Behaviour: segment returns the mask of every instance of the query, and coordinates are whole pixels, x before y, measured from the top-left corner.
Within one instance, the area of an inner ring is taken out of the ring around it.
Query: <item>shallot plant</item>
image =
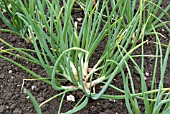
[[[161,106],[160,103],[165,103],[159,100],[163,94],[162,91],[167,89],[161,86],[164,74],[164,69],[161,74],[162,80],[161,79],[159,89],[155,88],[154,83],[151,91],[147,90],[146,84],[143,73],[144,69],[142,65],[141,69],[133,58],[132,53],[137,49],[144,46],[144,44],[149,42],[144,40],[144,34],[148,34],[152,31],[157,37],[157,47],[159,47],[161,52],[161,44],[159,41],[159,35],[161,35],[154,30],[159,26],[166,25],[166,23],[161,21],[162,16],[169,15],[166,10],[164,10],[152,2],[140,0],[138,7],[136,9],[135,6],[136,0],[126,0],[124,3],[124,0],[103,0],[102,4],[99,0],[97,1],[87,0],[82,3],[77,0],[63,0],[62,2],[57,0],[49,1],[51,0],[7,0],[9,1],[1,0],[1,4],[0,7],[5,10],[0,13],[2,19],[11,30],[0,29],[3,31],[16,33],[32,43],[34,49],[17,48],[1,39],[0,40],[2,42],[10,48],[1,50],[0,53],[7,53],[27,61],[41,66],[47,73],[48,77],[43,77],[20,64],[2,55],[0,57],[11,62],[25,70],[34,76],[36,79],[41,80],[51,85],[56,90],[61,92],[40,104],[39,104],[27,89],[23,89],[30,97],[36,109],[38,114],[42,113],[40,107],[52,99],[62,95],[62,97],[58,112],[60,112],[65,94],[72,91],[80,90],[84,92],[84,96],[73,109],[72,109],[64,113],[68,114],[75,113],[85,107],[89,99],[98,99],[102,98],[107,99],[125,99],[127,108],[130,113],[140,113],[140,110],[137,104],[137,99],[143,99],[146,107],[146,113],[154,112],[158,112]],[[133,80],[131,79],[131,73],[127,63],[130,59],[134,64],[141,77],[142,87],[142,93],[135,93],[134,88]],[[84,15],[81,27],[78,26],[78,22],[73,17],[72,13],[75,3],[79,3],[83,9]],[[102,55],[94,66],[90,67],[91,59],[93,55],[95,56],[94,52],[103,40],[107,40]],[[113,84],[113,79],[119,74],[121,74],[124,87],[120,88]],[[163,10],[160,17],[155,18],[152,8],[151,8],[149,13],[146,11],[147,7],[153,7]],[[109,95],[105,94],[108,87],[110,87],[124,94],[125,95]],[[167,44],[167,54],[161,67],[165,68],[170,48],[170,44]],[[149,102],[148,94],[152,94],[152,99],[156,98],[151,104],[155,104],[153,110]],[[5,16],[3,12],[7,12],[11,16],[11,20],[8,20]],[[95,87],[103,85],[99,91],[95,91]],[[66,85],[61,82],[64,81],[70,81],[70,85]],[[143,65],[144,52],[142,52],[141,56]],[[128,68],[128,74],[125,73],[124,68]],[[148,24],[153,25],[152,29],[148,28]],[[37,57],[30,55],[30,52],[36,54]],[[147,14],[148,18],[144,21],[143,18]],[[138,39],[143,39],[140,43],[137,44]],[[168,104],[164,111],[169,110]],[[169,97],[167,94],[166,101],[169,101]],[[15,54],[10,51],[15,51],[19,54]],[[129,77],[131,81],[127,82]],[[132,87],[127,86],[130,83]],[[107,5],[111,2],[111,6]],[[134,110],[132,112],[131,105]],[[154,76],[152,81],[155,81]],[[153,93],[158,93],[157,96]],[[158,59],[158,52],[156,56]],[[158,24],[159,21],[162,24]],[[163,60],[161,57],[161,63]],[[130,91],[132,88],[132,94]]]

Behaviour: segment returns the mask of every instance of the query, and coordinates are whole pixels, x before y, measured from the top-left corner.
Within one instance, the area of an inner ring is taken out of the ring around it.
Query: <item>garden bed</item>
[[[27,96],[21,89],[23,83],[23,79],[34,78],[30,74],[18,67],[9,62],[5,61],[4,59],[0,58],[0,113],[5,114],[32,114],[36,113],[33,105],[27,97]],[[98,100],[94,100],[90,99],[86,107],[76,113],[79,114],[128,114],[124,100],[106,100],[102,99]],[[35,81],[24,81],[24,87],[28,89],[33,95],[39,103],[59,93],[49,85],[40,81],[33,80]],[[14,46],[14,47],[27,48],[29,49],[32,48],[32,44],[28,44],[22,39],[17,36],[10,33],[6,33],[0,32],[0,38],[1,38]],[[57,97],[51,101],[46,104],[42,106],[42,110],[43,114],[56,114],[60,103],[61,97]],[[154,66],[154,58],[148,57],[145,61],[145,74],[148,90],[151,86],[151,83]],[[19,63],[36,72],[42,76],[47,77],[45,72],[40,66],[30,63],[28,63],[22,60],[12,56],[8,54],[3,55],[7,57],[18,62]],[[93,66],[100,57],[106,42],[107,41],[103,41],[99,46],[90,61],[90,66]],[[132,63],[129,62],[132,73],[134,78],[134,82],[137,93],[141,91],[141,86],[140,81],[139,74],[135,72],[135,69]],[[157,30],[157,31],[163,34],[166,38],[160,37],[161,43],[166,45],[170,40],[170,35],[165,28],[161,28]],[[149,43],[144,45],[145,54],[150,55],[155,55],[155,44]],[[71,101],[64,100],[63,105],[60,112],[65,112],[73,108],[76,103]],[[170,59],[168,59],[168,63],[167,68],[165,75],[165,87],[170,87]],[[123,89],[123,84],[121,76],[118,74],[112,83],[118,87]],[[70,94],[75,96],[76,101],[83,96],[83,92],[79,91],[75,91],[67,94],[66,96]],[[109,89],[105,92],[113,95],[120,94],[112,89]],[[140,108],[143,114],[145,109],[142,100],[138,103]],[[155,36],[148,36],[144,38],[152,42],[155,41]],[[0,49],[6,49],[5,45],[0,41]],[[141,47],[140,49],[135,50],[134,54],[141,54]],[[141,59],[140,58],[135,58],[136,62],[140,65]],[[165,6],[170,3],[169,0],[164,0],[164,4]],[[0,23],[0,28],[6,28],[6,26],[2,23]],[[159,74],[160,69],[158,69],[157,77],[159,80]],[[165,55],[166,50],[164,47],[163,51],[163,55]],[[170,24],[168,24],[169,29],[170,28]],[[168,20],[165,17],[164,20]]]

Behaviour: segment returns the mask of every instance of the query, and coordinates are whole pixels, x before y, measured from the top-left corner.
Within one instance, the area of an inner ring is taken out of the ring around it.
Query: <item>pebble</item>
[[[4,110],[6,108],[2,105],[0,105],[0,112],[1,114]]]
[[[15,77],[11,76],[11,80],[12,79]]]
[[[9,109],[9,106],[6,105],[6,109]]]
[[[21,85],[17,85],[17,87],[21,87]]]
[[[78,21],[82,21],[82,18],[77,18]]]
[[[10,71],[7,73],[11,74],[12,72],[12,70],[8,70]]]
[[[32,87],[31,85],[31,90],[35,90],[36,88],[36,86],[34,84]]]
[[[71,101],[75,102],[75,97],[72,95],[68,95],[67,97],[67,101]]]
[[[147,72],[144,73],[146,74],[144,75],[149,76],[149,73]]]

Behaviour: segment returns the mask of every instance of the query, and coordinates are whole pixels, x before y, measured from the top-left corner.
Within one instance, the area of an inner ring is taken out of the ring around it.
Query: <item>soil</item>
[[[35,114],[36,112],[33,105],[21,89],[23,83],[23,79],[29,79],[33,78],[31,75],[20,68],[5,60],[0,57],[0,114]],[[85,108],[75,114],[128,114],[124,100],[106,100],[102,99],[98,100],[94,100],[90,99],[89,102]],[[41,81],[24,81],[24,87],[28,89],[35,97],[39,103],[40,103],[49,98],[57,94],[58,92],[54,90],[51,86]],[[11,44],[15,47],[32,48],[32,45],[27,43],[22,39],[17,36],[10,33],[6,33],[0,32],[0,38],[1,38]],[[21,64],[43,76],[46,77],[47,75],[41,67],[41,66],[26,62],[21,59],[19,59],[8,54],[2,54],[5,56],[20,63]],[[57,97],[42,107],[43,114],[56,114],[57,112],[61,97]],[[150,89],[153,69],[154,67],[154,62],[155,62],[153,58],[146,58],[144,66],[145,66],[145,75],[147,72],[146,79],[148,89]],[[139,75],[136,72],[132,63],[129,61],[129,66],[131,69],[134,79],[135,86],[136,92],[141,92],[141,87]],[[94,66],[93,65],[99,58],[105,45],[106,41],[103,41],[97,49],[95,53],[95,56],[91,59],[90,66]],[[144,45],[145,54],[151,55],[155,55],[155,45],[151,43]],[[170,87],[170,59],[168,59],[168,63],[166,72],[165,76],[165,80],[164,87]],[[62,106],[61,112],[65,112],[73,108],[76,103],[68,101],[64,98],[63,108]],[[160,32],[167,38],[160,38],[161,43],[167,44],[170,39],[170,34],[163,28],[156,30]],[[121,75],[118,75],[113,82],[118,88],[123,88],[123,85]],[[75,91],[77,92],[72,92],[66,95],[72,94],[71,95],[75,96],[76,101],[82,97],[83,93],[80,91]],[[120,94],[114,90],[109,88],[106,93],[111,94]],[[144,106],[142,101],[139,101],[139,106],[144,114]],[[144,39],[148,39],[150,41],[154,41],[156,36],[148,36]],[[0,28],[6,28],[6,25],[2,23],[2,20],[0,20]],[[135,61],[139,64],[141,63],[141,59],[136,57]],[[7,48],[1,41],[0,43],[0,48]],[[140,48],[133,53],[138,54],[142,53]],[[168,4],[169,0],[164,0],[164,7]],[[159,71],[162,69],[158,69],[157,76],[158,81],[159,79]],[[163,47],[163,54],[165,54],[166,49]],[[170,27],[170,24],[167,26]],[[166,18],[163,19],[166,20]]]

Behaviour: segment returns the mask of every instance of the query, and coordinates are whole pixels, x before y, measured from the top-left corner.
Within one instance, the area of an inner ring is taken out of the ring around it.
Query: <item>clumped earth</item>
[[[51,86],[41,81],[23,81],[23,79],[29,79],[33,78],[31,75],[20,68],[16,66],[11,63],[0,58],[0,114],[35,114],[36,112],[33,105],[21,89],[23,84],[35,97],[39,103],[40,103],[53,96],[59,93],[54,90]],[[106,100],[102,99],[98,100],[94,100],[90,99],[89,102],[85,108],[75,114],[117,114],[128,114],[125,104],[124,100]],[[17,36],[10,33],[6,33],[0,32],[0,38],[1,38],[11,44],[15,47],[32,48],[32,45],[27,43],[22,39]],[[41,66],[26,62],[21,59],[19,59],[8,54],[2,54],[11,59],[16,61],[39,74],[44,77],[47,77],[47,75],[41,67]],[[61,97],[57,97],[51,101],[41,107],[44,114],[56,114],[60,103]],[[148,89],[150,89],[154,64],[154,58],[146,58],[144,66],[145,66],[145,72]],[[132,72],[135,85],[136,92],[141,92],[140,78],[138,73],[136,73],[132,63],[128,62]],[[93,66],[99,58],[105,45],[106,41],[103,41],[97,49],[94,55],[91,60],[90,66]],[[149,43],[150,44],[145,44],[144,48],[145,54],[150,55],[155,55],[155,44]],[[76,103],[75,102],[67,101],[65,97],[61,112],[65,112],[73,108]],[[167,38],[160,38],[161,43],[167,44],[170,39],[170,34],[163,28],[156,30],[160,32]],[[169,58],[165,78],[165,87],[170,87],[170,60]],[[116,86],[123,89],[123,85],[121,75],[117,75],[113,82]],[[83,96],[83,92],[79,91],[75,91],[77,92],[72,92],[67,94],[66,96],[71,94],[71,95],[75,96],[76,102]],[[109,88],[106,92],[108,94],[113,94],[111,95],[121,94],[114,90]],[[144,106],[142,101],[139,101],[139,106],[144,114]],[[144,39],[148,39],[150,41],[155,41],[155,36],[148,36]],[[6,25],[0,19],[0,28],[6,28]],[[0,49],[4,49],[7,48],[1,41],[0,44]],[[168,0],[164,0],[163,7],[170,3]],[[141,59],[140,58],[135,58],[136,62],[140,65]],[[140,48],[133,53],[138,54],[142,53]],[[158,69],[157,76],[158,81],[159,79],[159,71],[162,69]],[[165,54],[166,50],[164,47],[163,54]],[[164,20],[168,20],[165,17]],[[170,24],[167,25],[170,27]]]

